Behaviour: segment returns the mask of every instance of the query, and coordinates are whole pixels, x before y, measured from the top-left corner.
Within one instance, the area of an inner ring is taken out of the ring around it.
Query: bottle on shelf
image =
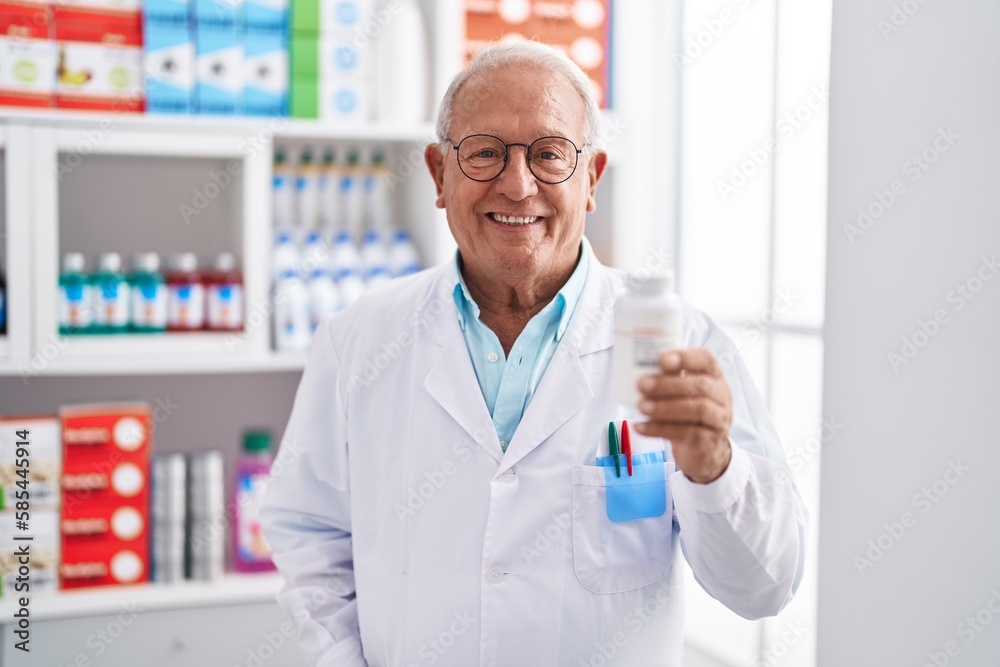
[[[383,233],[388,233],[392,226],[391,201],[388,185],[389,171],[385,163],[385,154],[383,149],[377,148],[372,151],[370,164],[365,177],[365,201],[367,222],[369,229],[377,230]]]
[[[341,171],[339,192],[342,206],[341,230],[347,231],[354,238],[358,238],[364,223],[364,191],[363,176],[361,172],[359,153],[356,148],[351,148],[348,153],[346,167]]]
[[[235,256],[227,251],[216,255],[213,261],[211,270],[207,272],[204,279],[207,306],[206,315],[206,328],[213,331],[240,331],[243,327],[243,276],[236,268]]]
[[[340,309],[341,303],[340,294],[333,276],[326,268],[320,267],[312,271],[308,281],[308,285],[310,313],[310,331],[314,333],[319,324],[328,317],[334,314]]]
[[[339,193],[340,175],[340,169],[336,163],[334,149],[329,147],[324,152],[322,165],[319,177],[319,214],[321,226],[327,233],[331,233],[341,228],[341,210]]]
[[[92,294],[93,288],[85,271],[86,262],[83,253],[65,253],[63,258],[62,267],[59,277],[59,334],[64,335],[86,333],[90,332],[94,322],[94,300]]]
[[[275,242],[272,255],[272,283],[276,283],[280,275],[287,271],[299,272],[301,263],[301,256],[292,234],[286,230],[279,230],[275,236]]]
[[[197,270],[197,258],[194,253],[186,252],[173,255],[166,279],[168,290],[168,330],[177,332],[201,330],[205,323],[205,292],[201,274]]]
[[[162,332],[166,330],[168,315],[167,290],[164,278],[159,269],[160,263],[159,256],[155,253],[135,253],[132,258],[132,273],[128,276],[131,298],[131,329],[136,332],[145,333]]]
[[[186,554],[185,574],[188,579],[208,581],[221,577],[224,571],[227,518],[225,504],[225,483],[223,454],[218,450],[208,450],[189,454],[187,467],[186,532],[185,550]]]
[[[308,349],[311,342],[311,333],[309,315],[309,294],[304,282],[297,271],[285,270],[279,275],[274,287],[274,300],[275,348],[280,351],[300,351]]]
[[[116,252],[99,254],[97,272],[90,278],[95,301],[93,330],[97,333],[113,334],[126,332],[129,324],[129,286],[122,272],[121,256]]]
[[[363,294],[367,286],[358,269],[346,269],[341,272],[337,280],[337,286],[340,293],[342,306],[345,307],[352,303]]]
[[[368,284],[372,284],[372,279],[375,274],[384,273],[388,278],[388,259],[382,234],[375,229],[370,229],[365,234],[361,247],[361,262],[363,269],[363,277]]]
[[[334,236],[330,258],[330,267],[334,276],[339,279],[342,273],[352,270],[360,275],[362,270],[362,262],[361,257],[350,233],[345,230],[341,230]]]
[[[295,180],[295,191],[296,215],[295,224],[296,228],[306,233],[318,227],[319,223],[318,211],[319,213],[318,171],[313,161],[312,149],[306,148],[301,153]]]
[[[317,231],[312,231],[307,234],[303,244],[301,256],[300,273],[306,276],[310,276],[315,269],[323,267],[327,264],[331,252],[326,240],[321,232]]]
[[[233,499],[237,514],[234,524],[234,569],[238,572],[254,572],[274,570],[271,558],[272,551],[263,534],[259,519],[260,507],[266,492],[269,471],[273,460],[271,448],[271,434],[267,431],[250,431],[244,434],[242,456],[237,460]]]
[[[6,335],[6,314],[7,310],[6,303],[6,284],[2,270],[0,270],[0,335]]]
[[[272,187],[272,203],[273,209],[272,214],[275,227],[280,230],[291,230],[294,213],[293,180],[291,171],[286,161],[285,150],[277,149],[274,157]]]
[[[388,249],[387,266],[392,277],[404,276],[420,271],[421,265],[416,248],[408,232],[399,228],[395,233]]]
[[[393,19],[386,25],[377,42],[375,56],[378,73],[375,94],[376,118],[380,123],[417,124],[426,120],[428,107],[428,46],[425,26],[418,2],[414,0],[398,0]]]

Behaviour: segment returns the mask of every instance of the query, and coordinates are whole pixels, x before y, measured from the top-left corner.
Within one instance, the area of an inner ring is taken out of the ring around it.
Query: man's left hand
[[[666,351],[660,358],[661,373],[641,377],[638,387],[642,395],[639,405],[640,411],[649,416],[649,421],[634,425],[638,432],[646,436],[671,439],[676,466],[695,483],[709,483],[718,478],[728,467],[731,451],[728,435],[732,419],[732,403],[730,391],[721,369],[710,351],[703,348]]]

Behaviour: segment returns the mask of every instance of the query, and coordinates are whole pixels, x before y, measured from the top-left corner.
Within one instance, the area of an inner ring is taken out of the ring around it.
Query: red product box
[[[56,53],[55,44],[49,39],[51,24],[51,13],[48,4],[36,2],[15,2],[5,1],[0,3],[0,65],[0,105],[47,107],[52,105],[55,82]]]
[[[57,26],[61,23],[90,23],[106,25],[111,33],[130,35],[131,39],[139,40],[135,43],[141,44],[142,32],[141,4],[133,0],[59,0],[54,5],[53,15]]]
[[[56,91],[55,98],[56,106],[61,108],[130,111],[144,111],[144,76],[142,66],[142,52],[143,36],[139,14],[123,16],[112,12],[100,13],[62,9],[65,5],[56,5],[54,34],[57,41]]]
[[[92,586],[136,583],[149,580],[149,488],[152,412],[146,403],[112,405],[94,405],[67,407],[61,410],[63,450],[61,540],[60,589]]]

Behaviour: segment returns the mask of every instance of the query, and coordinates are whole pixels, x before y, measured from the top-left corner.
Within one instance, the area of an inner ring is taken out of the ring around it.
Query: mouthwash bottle
[[[273,570],[274,566],[271,560],[272,551],[263,534],[259,519],[260,508],[266,491],[269,472],[273,458],[271,450],[271,433],[266,431],[248,431],[244,436],[242,456],[237,460],[234,494],[234,505],[237,511],[234,540],[234,569],[239,572],[249,572]]]
[[[90,278],[94,299],[94,330],[98,333],[123,333],[127,331],[129,320],[129,286],[122,272],[121,256],[117,253],[104,253],[99,255],[97,272]]]
[[[68,253],[63,256],[62,270],[59,276],[59,314],[59,334],[66,335],[89,333],[94,323],[92,288],[85,270],[85,259],[83,253]]]
[[[132,265],[132,273],[129,277],[132,307],[131,318],[131,330],[142,333],[162,332],[166,330],[167,320],[167,292],[164,278],[159,269],[160,261],[157,253],[138,253],[133,256]]]

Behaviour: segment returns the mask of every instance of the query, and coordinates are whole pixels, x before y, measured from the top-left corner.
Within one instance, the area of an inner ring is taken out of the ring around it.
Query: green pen
[[[619,458],[619,446],[615,424],[613,421],[609,423],[609,448],[610,454],[614,457],[616,476],[620,478],[621,474],[621,470]]]

